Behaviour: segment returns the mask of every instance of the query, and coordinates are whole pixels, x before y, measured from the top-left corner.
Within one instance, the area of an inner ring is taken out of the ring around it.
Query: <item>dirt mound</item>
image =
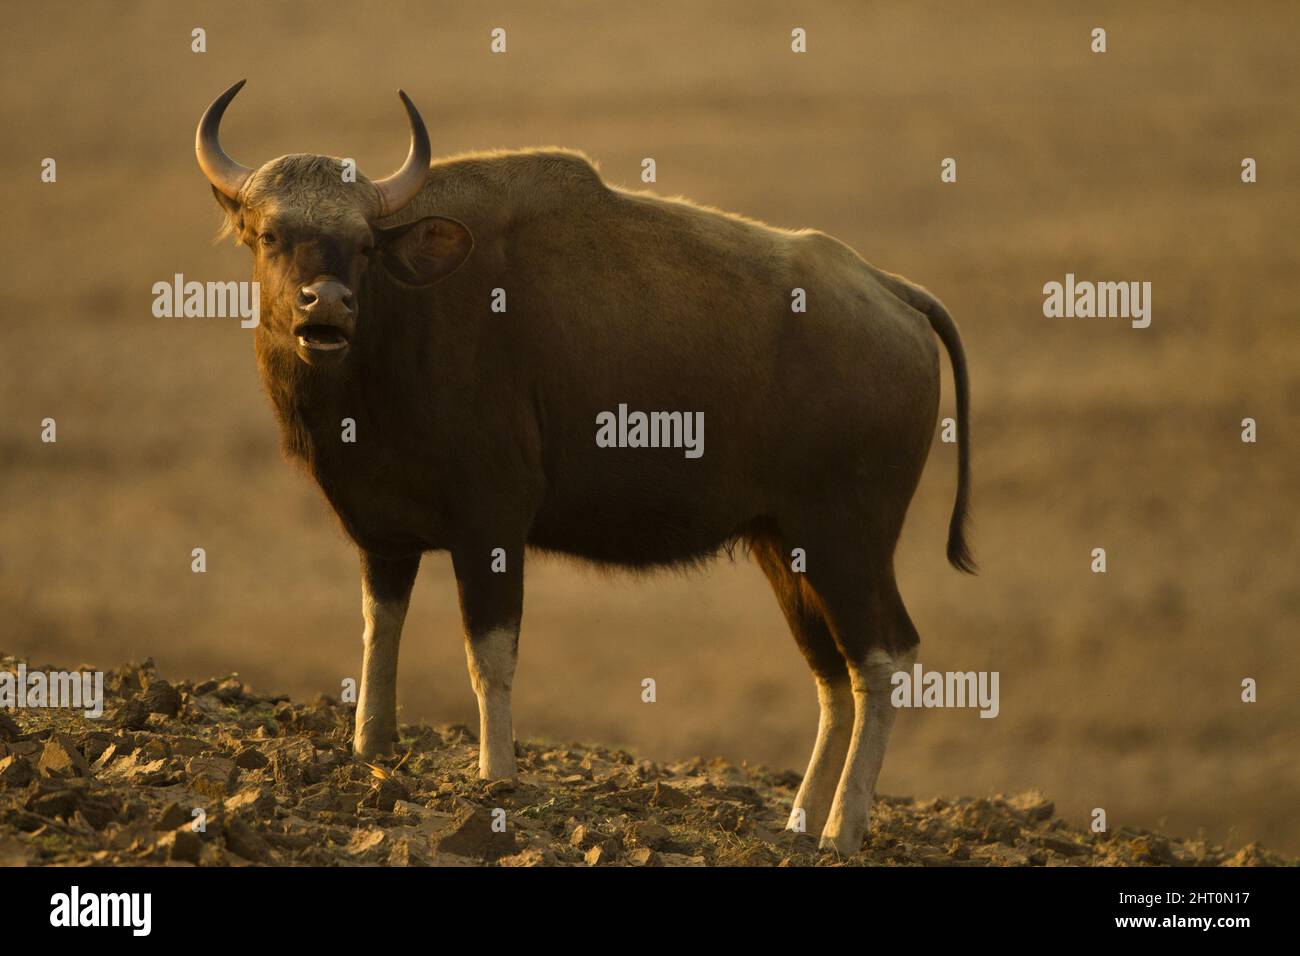
[[[513,782],[478,780],[475,736],[464,726],[403,725],[396,757],[371,765],[351,756],[351,707],[323,696],[306,705],[254,693],[236,677],[171,684],[147,661],[105,674],[105,714],[95,721],[65,709],[18,709],[0,713],[0,865],[376,865],[922,865],[929,866],[1256,865],[1295,864],[1252,844],[1232,853],[1219,846],[1131,829],[1094,835],[1054,818],[1053,804],[1037,793],[981,799],[915,801],[907,797],[878,797],[868,846],[848,859],[817,851],[815,837],[782,830],[799,776],[699,759],[663,766],[602,746],[518,743],[520,776]],[[17,660],[0,655],[0,670],[17,671]]]

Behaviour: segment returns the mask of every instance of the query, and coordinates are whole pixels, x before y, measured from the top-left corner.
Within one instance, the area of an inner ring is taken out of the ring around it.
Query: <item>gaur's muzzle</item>
[[[347,348],[355,330],[356,309],[354,295],[347,285],[333,278],[323,278],[302,287],[296,296],[294,321],[291,331],[301,348],[316,351],[339,351]]]

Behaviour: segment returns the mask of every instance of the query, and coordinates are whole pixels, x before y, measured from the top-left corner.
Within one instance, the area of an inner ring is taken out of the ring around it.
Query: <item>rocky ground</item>
[[[351,707],[322,696],[308,705],[254,693],[236,677],[172,683],[158,675],[151,661],[105,674],[105,714],[95,721],[65,710],[0,710],[0,865],[293,865],[710,866],[914,865],[935,866],[1295,865],[1255,844],[1232,851],[1205,842],[1128,829],[1094,835],[1055,818],[1053,804],[1037,792],[981,800],[878,797],[868,846],[848,859],[817,850],[815,838],[782,830],[799,775],[700,759],[662,766],[601,746],[519,743],[519,780],[488,783],[476,778],[476,740],[467,726],[403,726],[396,756],[371,765],[350,754]],[[0,670],[16,671],[17,661],[0,655]]]

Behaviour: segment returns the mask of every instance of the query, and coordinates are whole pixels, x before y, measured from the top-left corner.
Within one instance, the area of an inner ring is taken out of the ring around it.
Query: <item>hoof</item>
[[[390,756],[394,751],[393,741],[368,737],[353,740],[353,754],[362,760],[372,760],[379,757]]]
[[[513,780],[517,778],[516,768],[512,766],[508,769],[502,768],[491,768],[480,765],[478,776],[482,780],[488,781],[505,780]]]
[[[832,850],[844,857],[850,856],[862,849],[869,827],[869,820],[864,820],[859,823],[851,823],[841,820],[837,821],[833,819],[822,832],[819,844],[820,850]]]
[[[860,850],[863,842],[861,838],[855,840],[843,836],[833,837],[823,835],[819,842],[819,849],[823,851],[833,851],[844,858],[852,855]]]

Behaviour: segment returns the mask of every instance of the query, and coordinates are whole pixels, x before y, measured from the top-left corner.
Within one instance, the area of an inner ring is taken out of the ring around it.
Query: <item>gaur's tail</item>
[[[948,560],[958,570],[972,574],[976,572],[976,565],[967,542],[967,526],[970,507],[970,449],[969,426],[970,390],[967,363],[957,326],[945,307],[927,291],[897,276],[874,270],[891,292],[927,316],[934,331],[947,350],[952,368],[956,394],[958,442],[958,484],[954,506],[950,521],[947,549]]]

